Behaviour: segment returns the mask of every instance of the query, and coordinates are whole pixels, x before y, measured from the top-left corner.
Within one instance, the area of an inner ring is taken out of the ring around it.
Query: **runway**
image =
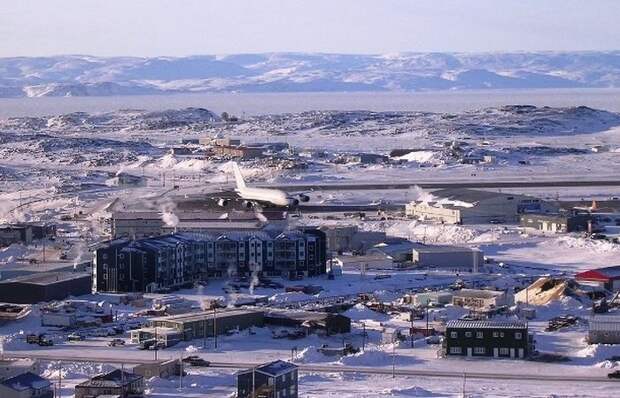
[[[620,187],[620,179],[579,179],[563,180],[559,179],[557,180],[486,180],[446,181],[427,181],[413,180],[393,182],[377,183],[353,182],[331,183],[301,184],[286,184],[260,185],[261,188],[271,188],[278,189],[290,192],[319,191],[379,190],[387,190],[408,189],[416,186],[425,189],[468,188],[534,188],[557,187]]]

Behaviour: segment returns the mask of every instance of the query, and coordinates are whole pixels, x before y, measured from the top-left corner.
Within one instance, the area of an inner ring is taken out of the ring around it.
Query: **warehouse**
[[[522,321],[475,321],[453,320],[446,323],[446,337],[444,341],[444,355],[466,356],[470,357],[475,356],[514,358],[525,358],[533,351],[532,340],[529,335],[527,323]]]
[[[343,315],[331,313],[314,311],[272,310],[265,313],[265,323],[272,325],[292,327],[308,329],[309,331],[318,330],[324,331],[327,335],[343,333],[349,333],[351,330],[351,319]]]
[[[332,259],[332,266],[336,265],[342,268],[343,271],[348,271],[385,270],[390,270],[396,268],[396,264],[392,258],[382,253],[374,253],[369,255],[355,256],[345,255],[337,256]]]
[[[386,240],[386,233],[379,231],[360,231],[357,225],[331,225],[329,226],[321,226],[319,229],[325,233],[327,242],[327,251],[339,253],[345,252],[363,252],[376,245]]]
[[[76,272],[46,272],[21,276],[11,279],[5,280],[0,282],[0,302],[4,302],[22,304],[32,304],[55,300],[61,300],[71,296],[77,296],[91,293],[91,275],[88,273]]]
[[[558,213],[550,214],[529,213],[521,215],[520,220],[520,227],[529,228],[540,231],[555,233],[563,233],[584,231],[588,231],[592,218],[589,214],[560,214]]]
[[[412,249],[412,260],[415,266],[429,268],[439,268],[444,270],[477,272],[484,262],[484,254],[478,249],[474,248],[440,245],[427,245],[419,243]]]
[[[576,274],[575,279],[577,282],[583,285],[592,286],[605,289],[611,291],[616,291],[620,290],[620,266],[612,266],[608,267],[593,269]]]
[[[165,317],[152,318],[148,321],[151,328],[160,327],[181,332],[185,341],[199,338],[212,337],[216,334],[220,335],[235,329],[246,329],[254,326],[259,327],[263,326],[265,319],[263,311],[241,309],[237,310],[213,311],[208,311],[197,313],[183,314]]]
[[[594,315],[589,320],[588,342],[591,344],[620,344],[620,316],[602,315]]]
[[[434,201],[414,201],[406,205],[406,215],[423,220],[429,220],[451,224],[513,223],[519,221],[519,215],[528,212],[546,213],[557,211],[557,207],[551,204],[530,196],[489,191],[457,188],[458,189],[445,189],[433,192]]]

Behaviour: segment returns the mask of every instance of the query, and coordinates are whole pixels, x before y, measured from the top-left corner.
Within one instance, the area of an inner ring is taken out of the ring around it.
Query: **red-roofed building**
[[[610,266],[612,267],[607,267],[590,270],[579,273],[575,276],[576,282],[587,285],[601,287],[611,291],[620,290],[620,266]]]

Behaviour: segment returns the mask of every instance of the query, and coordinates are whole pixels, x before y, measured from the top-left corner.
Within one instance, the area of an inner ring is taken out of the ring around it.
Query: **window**
[[[509,354],[509,348],[499,348],[499,355],[504,356],[508,356]]]
[[[477,331],[476,334],[476,338],[481,339],[483,338],[483,332],[481,331]]]
[[[522,339],[522,333],[520,332],[515,332],[515,339],[520,340]]]
[[[449,352],[451,354],[462,354],[462,348],[460,347],[450,347]]]
[[[499,334],[502,339],[504,336],[504,332],[500,332]]]
[[[499,337],[499,332],[495,331],[494,331],[492,335],[493,335],[494,339],[495,338]]]
[[[483,355],[485,354],[485,347],[474,347],[474,351],[473,349],[474,354]]]
[[[452,338],[456,338],[458,337],[458,333],[456,331],[452,331],[450,334],[451,339]]]
[[[468,331],[466,332],[465,333],[465,337],[470,338],[472,337],[472,332]]]

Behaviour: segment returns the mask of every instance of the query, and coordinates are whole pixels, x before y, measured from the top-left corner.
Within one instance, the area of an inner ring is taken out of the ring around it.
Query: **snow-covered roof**
[[[500,321],[478,320],[452,320],[447,322],[446,328],[469,329],[525,329],[528,327],[527,322],[522,321],[518,320],[514,321]]]
[[[42,389],[50,386],[51,384],[48,380],[41,377],[35,374],[30,372],[26,372],[3,381],[0,384],[6,387],[15,391],[24,391],[32,389]]]
[[[466,297],[487,298],[492,298],[504,295],[505,293],[502,291],[485,290],[475,289],[461,289],[461,290],[454,292],[454,296],[459,297]]]
[[[276,377],[280,375],[288,373],[297,369],[297,365],[292,363],[280,360],[276,360],[276,361],[266,364],[257,368],[257,371]]]

